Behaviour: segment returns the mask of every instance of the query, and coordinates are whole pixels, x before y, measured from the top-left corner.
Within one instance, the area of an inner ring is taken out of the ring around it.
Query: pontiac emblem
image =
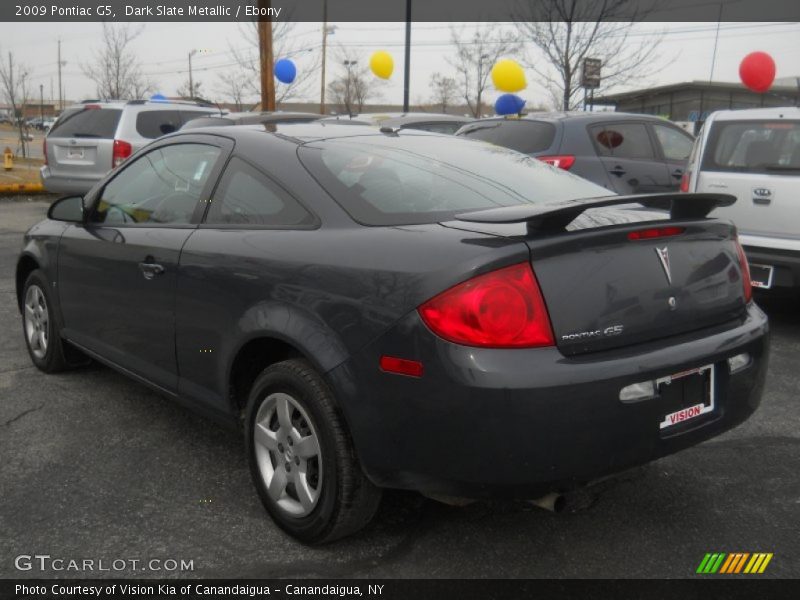
[[[669,256],[668,250],[667,246],[662,248],[654,248],[659,258],[666,277],[670,286],[672,283]]]

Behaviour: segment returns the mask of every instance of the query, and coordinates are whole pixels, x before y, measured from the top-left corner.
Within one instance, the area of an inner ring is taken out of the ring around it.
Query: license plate
[[[751,279],[752,288],[753,287],[764,289],[771,289],[774,271],[773,266],[753,264],[749,264]]]
[[[84,159],[84,150],[81,148],[70,148],[67,152],[67,159]]]
[[[715,407],[715,369],[713,365],[707,365],[697,368],[691,369],[658,379],[656,383],[659,396],[665,405],[666,413],[659,425],[661,430],[676,426],[698,418],[713,411]]]

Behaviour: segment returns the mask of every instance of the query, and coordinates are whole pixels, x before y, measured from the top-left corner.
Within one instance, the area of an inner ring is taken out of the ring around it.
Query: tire
[[[350,438],[330,390],[321,377],[304,359],[293,359],[271,365],[258,376],[251,389],[245,417],[246,447],[251,475],[261,501],[277,525],[301,542],[308,544],[322,544],[353,534],[369,523],[380,505],[381,491],[368,480],[361,470]]]
[[[53,312],[54,305],[47,280],[41,271],[37,269],[31,272],[24,284],[23,293],[22,322],[26,345],[33,364],[42,371],[48,373],[55,373],[65,370],[68,366],[64,353],[63,344],[57,330]]]

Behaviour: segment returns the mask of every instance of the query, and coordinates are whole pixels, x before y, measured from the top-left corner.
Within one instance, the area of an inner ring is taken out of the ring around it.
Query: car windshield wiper
[[[103,136],[101,136],[97,134],[89,133],[73,133],[71,137],[84,138],[99,138]]]
[[[462,132],[462,135],[474,132],[480,130],[482,130],[499,127],[501,123],[497,122],[498,123],[486,124],[481,124],[472,126]]]
[[[764,168],[769,171],[800,171],[800,166],[784,165],[765,165]]]

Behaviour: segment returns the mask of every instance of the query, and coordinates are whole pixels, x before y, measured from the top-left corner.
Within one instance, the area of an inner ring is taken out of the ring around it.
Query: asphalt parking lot
[[[49,377],[33,368],[26,353],[14,293],[14,267],[23,232],[46,213],[45,200],[0,200],[0,577],[104,576],[293,577],[691,577],[706,552],[772,552],[775,556],[763,577],[800,577],[800,436],[798,428],[800,409],[800,312],[789,302],[765,302],[773,330],[769,377],[761,409],[747,423],[728,434],[634,472],[605,489],[587,508],[574,514],[553,514],[523,503],[478,503],[462,508],[444,506],[411,493],[388,493],[376,521],[360,535],[322,548],[305,548],[281,532],[266,516],[250,484],[239,436],[208,422],[109,369],[97,366]],[[64,558],[193,560],[192,573],[122,571],[87,573],[16,571],[13,559],[22,554],[45,554]]]

